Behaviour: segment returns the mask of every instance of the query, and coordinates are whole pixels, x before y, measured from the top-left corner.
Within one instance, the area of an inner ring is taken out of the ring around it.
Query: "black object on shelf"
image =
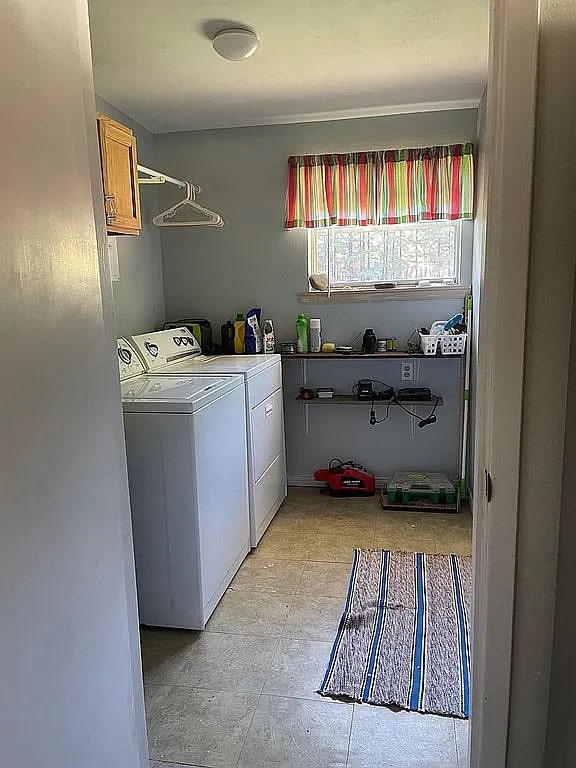
[[[382,384],[380,389],[374,389],[373,386],[374,381],[371,379],[360,379],[355,386],[358,400],[365,401],[382,401],[391,400],[394,395],[394,389],[384,384]],[[375,383],[380,384],[380,382]]]
[[[364,333],[363,337],[362,346],[362,352],[368,354],[374,354],[377,350],[377,339],[373,329],[371,328],[367,328]]]
[[[175,321],[168,321],[163,324],[163,330],[184,327],[188,329],[192,334],[196,336],[195,329],[195,325],[200,336],[199,343],[203,354],[215,353],[220,351],[213,340],[212,329],[211,323],[205,319],[184,319]]]
[[[221,343],[224,354],[234,354],[235,350],[234,348],[235,328],[234,324],[229,320],[221,326]]]
[[[425,387],[417,387],[415,388],[402,388],[398,390],[397,397],[398,401],[417,401],[428,402],[432,400],[432,394],[430,389]]]

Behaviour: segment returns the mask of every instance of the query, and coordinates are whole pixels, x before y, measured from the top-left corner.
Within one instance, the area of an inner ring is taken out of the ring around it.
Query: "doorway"
[[[491,616],[487,606],[481,608],[483,600],[485,604],[489,588],[499,589],[499,576],[490,587],[490,578],[495,575],[490,573],[490,565],[495,555],[504,559],[510,555],[511,546],[513,550],[514,523],[509,517],[505,530],[500,528],[492,529],[490,527],[494,521],[486,513],[486,507],[482,500],[482,495],[485,482],[490,480],[495,481],[494,473],[490,471],[490,467],[498,463],[495,459],[496,455],[488,450],[488,446],[492,446],[497,430],[504,424],[505,420],[500,421],[495,415],[494,411],[489,411],[490,396],[486,390],[478,406],[479,421],[477,422],[478,432],[476,443],[476,481],[474,485],[475,489],[475,509],[482,510],[483,519],[482,528],[475,533],[476,541],[475,547],[477,571],[480,575],[476,582],[477,588],[477,628],[484,625],[488,627],[497,617]],[[213,627],[206,636],[212,631],[214,635],[220,635],[217,639],[198,642],[193,638],[188,638],[183,649],[176,634],[170,632],[170,638],[166,637],[166,645],[163,651],[161,647],[164,640],[160,640],[160,634],[154,631],[145,632],[144,648],[147,658],[146,669],[150,671],[149,681],[151,686],[158,686],[159,690],[164,684],[162,680],[165,672],[167,676],[165,680],[173,680],[174,669],[181,665],[181,671],[186,670],[184,674],[189,674],[194,681],[194,670],[190,668],[196,663],[192,658],[196,652],[191,653],[189,643],[195,647],[211,642],[223,644],[219,651],[225,655],[225,642],[237,646],[237,636],[243,636],[238,632],[225,631],[226,627],[230,631],[230,626],[223,617],[219,617],[217,613]],[[498,353],[498,346],[495,340],[494,320],[489,320],[490,310],[490,296],[494,302],[492,309],[497,310],[497,296],[496,283],[500,291],[502,291],[506,276],[499,272],[499,268],[488,260],[483,270],[482,267],[478,273],[479,285],[482,290],[482,302],[485,309],[478,323],[479,338],[483,339],[483,345],[478,348],[479,353],[478,362],[481,381],[490,381],[496,389],[499,383],[498,374],[498,359],[491,359]],[[240,720],[250,721],[249,730],[256,723],[252,734],[256,740],[260,738],[256,734],[260,732],[266,734],[270,729],[270,713],[261,713],[261,720],[256,718],[257,709],[263,696],[272,695],[264,693],[267,685],[273,686],[273,677],[270,677],[276,668],[286,669],[286,673],[289,673],[286,662],[276,655],[283,639],[279,637],[276,649],[270,658],[268,672],[263,680],[262,689],[259,694],[248,690],[243,692],[248,702],[249,696],[259,696],[258,701],[250,700],[254,706],[252,710],[247,702],[246,709],[237,714]],[[489,667],[482,668],[482,659],[488,658],[488,650],[477,645],[477,655],[479,665],[475,669],[475,697],[486,686],[488,678],[492,679],[497,689],[500,703],[502,705],[505,694],[508,676],[505,669],[509,666],[509,653],[500,657],[503,664],[498,682]],[[289,501],[284,515],[278,517],[278,524],[270,530],[271,535],[276,532],[286,545],[288,534],[287,529],[281,529],[283,525],[298,527],[298,510],[310,503],[306,499],[307,493],[298,491],[293,494]],[[488,145],[495,154],[503,149],[496,143],[496,135],[499,130],[503,130],[502,124],[497,124],[496,119],[498,111],[502,106],[496,94],[496,83],[493,83],[494,87],[493,96],[489,94],[488,111],[488,123],[493,132],[488,131]],[[318,526],[316,531],[302,526],[301,531],[295,530],[289,532],[299,535],[303,539],[310,535],[318,535],[323,522],[333,516],[338,517],[337,508],[327,507],[320,512],[314,509],[306,521],[306,525]],[[296,567],[296,573],[303,562],[304,564],[298,582],[294,587],[294,593],[288,596],[294,599],[290,601],[284,600],[285,622],[289,620],[291,610],[297,602],[296,598],[302,581],[306,573],[311,574],[312,565],[307,572],[308,563],[324,562],[306,558],[302,560],[292,558],[285,561]],[[258,605],[254,605],[254,612],[260,611],[261,605],[272,603],[280,605],[284,593],[272,590],[268,581],[257,582],[259,586],[257,591],[260,596],[258,600]],[[200,749],[207,749],[206,754],[200,750],[197,756],[179,752],[167,753],[159,750],[157,756],[170,759],[174,762],[187,762],[183,758],[208,761],[213,760],[209,755],[217,748],[209,743]],[[460,759],[465,760],[467,736],[465,727],[459,729],[459,736],[455,725],[453,724],[452,731],[454,750],[453,754],[457,764]],[[159,720],[167,720],[167,714],[173,704],[162,697],[163,691],[156,690],[158,696],[152,699],[149,707],[149,711],[157,711]],[[191,715],[193,720],[206,716],[216,698],[210,696],[227,692],[207,689],[205,704],[198,704],[199,709],[192,708]],[[528,112],[523,112],[523,118],[530,117],[533,104],[529,99],[530,89],[533,85],[533,81],[526,81],[524,90],[519,90],[517,95],[518,103],[507,106],[511,113],[516,109],[523,98],[528,99],[525,103],[529,105]],[[495,705],[492,711],[499,714],[498,726],[500,733],[500,739],[494,742],[499,755],[504,747],[506,727],[506,720],[501,718],[502,709]],[[223,614],[228,609],[226,603],[233,606],[229,609],[233,615],[233,621],[239,625],[243,618],[233,611],[234,592],[250,592],[251,590],[238,588],[238,583],[242,583],[243,575],[237,583],[236,588],[233,587],[230,599],[225,601],[221,606]],[[528,222],[526,216],[529,211],[529,202],[524,197],[518,204],[518,224],[521,231],[527,231]],[[246,754],[253,757],[254,745],[256,741],[250,741],[248,730],[238,754],[237,760],[247,759]],[[524,141],[517,157],[525,164],[531,139],[530,132],[523,131]],[[507,417],[516,419],[515,429],[508,429],[508,437],[512,443],[517,444],[520,413],[512,414],[508,412]],[[284,639],[288,641],[299,641],[311,643],[324,643],[329,642],[316,636],[305,637],[291,637],[289,632]],[[521,389],[522,356],[518,355],[513,362],[516,373],[516,384]],[[351,720],[349,724],[348,750],[346,759],[350,761],[350,748],[354,746],[354,724]],[[501,546],[500,553],[495,550],[488,552],[489,541],[498,539],[498,531],[504,534],[500,540]],[[496,224],[492,231],[492,235],[488,236],[488,242],[495,244],[503,233],[503,229],[497,229]],[[463,540],[469,535],[470,517],[462,517],[461,524],[463,535]],[[212,732],[220,739],[222,732],[218,730],[222,721],[228,721],[227,715],[222,718],[218,716]],[[518,331],[522,335],[522,308],[517,306],[514,318],[518,324]],[[496,68],[499,62],[498,55],[502,53],[497,49],[501,41],[496,37],[494,44],[493,63]],[[299,701],[304,701],[302,708],[307,711],[312,707],[307,698],[297,696],[287,697]],[[528,48],[526,52],[528,64],[532,65],[532,69],[528,67],[528,72],[533,72],[533,49]],[[486,712],[485,705],[477,699],[477,710],[479,718],[483,717]],[[496,213],[493,207],[488,206],[487,217],[490,222],[496,222]],[[518,249],[519,258],[522,250],[527,251],[527,242],[520,242],[516,241],[513,246]],[[412,542],[419,550],[426,550],[426,543],[421,539]],[[506,577],[509,590],[513,582],[513,574],[509,566]],[[345,732],[347,720],[337,723],[336,730]],[[370,533],[373,542],[376,543],[377,526],[376,522]],[[508,501],[512,502],[518,494],[512,485]],[[432,533],[435,548],[441,539],[440,534]],[[361,512],[369,520],[371,513],[367,504],[366,509]],[[203,652],[201,648],[198,652],[200,658],[204,658],[204,663],[209,665],[208,656],[202,657]],[[250,565],[251,559],[247,564],[246,571],[257,570],[257,566]],[[488,748],[486,744],[477,743],[478,755],[483,748]],[[495,176],[492,189],[496,189],[498,183],[503,181]],[[492,206],[496,206],[494,201],[498,195],[502,195],[502,190],[494,193]],[[395,545],[409,548],[410,544],[400,541]],[[485,724],[480,720],[479,733],[484,733]],[[503,603],[499,608],[503,613],[510,603]],[[359,711],[367,712],[378,711],[366,708],[358,707]],[[481,425],[486,423],[491,424],[491,433]],[[508,644],[510,639],[510,621],[503,622],[508,626]],[[332,599],[331,595],[319,595],[315,597],[326,599]],[[405,744],[412,740],[408,728]],[[286,712],[279,710],[278,717],[282,718],[286,716]],[[335,559],[334,564],[338,566],[347,564]],[[481,237],[478,248],[483,251],[484,245]],[[530,186],[528,177],[526,187],[528,198]],[[232,640],[221,638],[225,635],[233,635]],[[283,517],[293,517],[294,521],[284,521]],[[366,730],[372,731],[371,723],[367,723]],[[220,621],[225,622],[219,626],[225,629],[215,629]],[[513,454],[507,453],[508,459],[514,460]],[[266,653],[261,649],[262,658],[267,659]],[[499,641],[505,643],[507,637],[503,636]],[[315,657],[311,649],[307,657]],[[374,748],[379,755],[378,742]],[[171,686],[178,688],[178,684],[171,682]],[[178,704],[179,711],[182,712],[182,705]],[[500,495],[501,503],[504,503],[504,498]],[[476,749],[474,739],[472,750]],[[186,747],[192,749],[193,745],[185,745]],[[273,547],[273,541],[272,536],[270,546]],[[511,593],[507,594],[511,601]],[[333,705],[335,713],[337,705]],[[484,475],[487,468],[488,476]],[[529,163],[526,169],[529,173]],[[243,601],[248,599],[243,595]],[[282,748],[282,742],[277,747]],[[362,763],[356,763],[361,768]],[[501,19],[504,26],[506,21]],[[175,666],[170,669],[172,662]],[[265,595],[272,595],[276,597],[269,597]],[[477,637],[481,637],[480,630]],[[365,717],[372,717],[371,713]],[[172,650],[171,643],[175,644]],[[232,759],[226,756],[225,760]],[[488,197],[488,189],[485,193]],[[481,611],[485,609],[485,615]],[[181,688],[187,687],[181,684]],[[245,758],[241,757],[245,752]],[[198,765],[204,765],[200,761]],[[490,352],[485,351],[488,347]],[[509,18],[506,23],[510,23]],[[503,375],[503,370],[499,373]],[[302,551],[300,542],[300,552]],[[166,672],[164,666],[165,662],[166,666]],[[199,686],[199,690],[204,690]],[[519,348],[523,345],[519,344]],[[293,514],[289,514],[292,510]],[[429,723],[433,721],[429,719]]]

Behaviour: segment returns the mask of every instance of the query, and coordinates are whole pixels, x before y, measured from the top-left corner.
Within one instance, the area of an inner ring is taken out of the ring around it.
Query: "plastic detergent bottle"
[[[300,353],[308,353],[308,321],[304,314],[300,313],[297,318],[296,325],[296,330],[297,352]]]
[[[235,332],[234,337],[234,352],[237,354],[243,354],[245,351],[245,319],[243,313],[237,313],[234,325]]]

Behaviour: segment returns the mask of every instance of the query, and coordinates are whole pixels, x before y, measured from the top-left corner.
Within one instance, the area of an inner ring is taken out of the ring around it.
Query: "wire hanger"
[[[186,190],[185,198],[153,218],[153,222],[157,227],[211,226],[224,227],[224,222],[220,214],[202,206],[196,202],[196,194],[200,192],[201,188],[186,181],[182,181],[145,167],[138,165],[138,170],[150,178],[139,178],[138,183],[143,184],[153,184],[170,183]],[[177,212],[186,207],[192,208],[206,216],[208,220],[194,220],[172,221]]]

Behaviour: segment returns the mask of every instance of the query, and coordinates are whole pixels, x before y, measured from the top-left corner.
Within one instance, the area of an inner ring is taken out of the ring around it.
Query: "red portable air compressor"
[[[313,478],[318,481],[325,481],[332,496],[370,496],[375,494],[375,477],[366,468],[352,461],[343,462],[339,459],[331,459],[328,468],[316,470]]]

